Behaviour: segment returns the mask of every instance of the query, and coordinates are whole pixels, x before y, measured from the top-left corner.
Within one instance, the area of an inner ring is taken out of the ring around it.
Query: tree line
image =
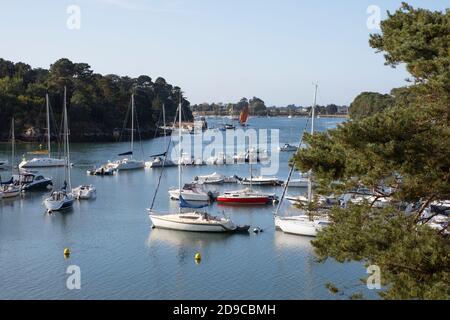
[[[239,102],[233,103],[204,103],[192,105],[191,109],[194,112],[210,115],[222,116],[231,115],[238,115],[244,107],[248,106],[250,115],[257,116],[275,116],[300,115],[304,116],[310,114],[311,106],[306,107],[291,105],[280,107],[273,106],[267,107],[265,103],[262,99],[255,97],[248,99],[244,97]],[[325,106],[319,105],[316,106],[316,113],[326,115],[347,114],[347,106],[341,106],[334,104],[330,104]]]
[[[16,135],[19,139],[28,140],[36,139],[46,133],[45,114],[45,97],[48,92],[52,113],[52,121],[55,125],[51,135],[59,135],[59,130],[63,101],[64,87],[67,87],[67,104],[69,116],[71,137],[71,141],[113,141],[124,127],[130,127],[129,110],[132,92],[135,96],[136,117],[142,137],[151,137],[158,133],[158,128],[161,123],[161,112],[164,105],[168,121],[174,119],[180,98],[181,89],[166,82],[165,78],[159,77],[153,81],[150,76],[142,75],[136,78],[112,74],[102,75],[94,72],[87,63],[75,63],[63,57],[52,64],[49,69],[33,68],[28,64],[21,62],[14,63],[0,58],[0,140],[8,139],[10,127],[10,118],[15,117]],[[183,120],[192,121],[192,116],[189,100],[182,99]]]

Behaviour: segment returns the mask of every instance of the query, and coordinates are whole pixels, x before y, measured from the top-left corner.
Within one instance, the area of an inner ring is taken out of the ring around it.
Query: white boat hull
[[[291,179],[289,183],[288,187],[292,187],[307,188],[308,186],[308,179],[304,178],[306,179]]]
[[[115,164],[117,164],[115,168],[115,169],[119,171],[124,170],[130,170],[143,169],[145,166],[144,162],[131,159],[124,159],[116,162]]]
[[[34,158],[30,160],[24,160],[19,164],[19,168],[33,168],[52,167],[59,167],[64,166],[64,159],[46,158]]]
[[[76,199],[83,200],[93,199],[96,198],[97,193],[96,192],[96,188],[92,186],[81,186],[72,190],[72,193]]]
[[[0,192],[2,195],[0,198],[1,199],[2,197],[5,198],[13,198],[18,196],[22,193],[21,192],[20,188],[12,187],[14,188],[9,188],[5,190],[1,191]]]
[[[207,221],[203,219],[199,219],[198,221],[188,221],[191,219],[182,219],[183,214],[161,215],[149,214],[149,217],[153,226],[157,228],[176,230],[180,231],[199,232],[213,232],[213,233],[234,231],[236,227],[233,223],[228,220],[216,221]]]
[[[318,231],[314,223],[305,219],[295,219],[294,217],[290,218],[283,218],[275,217],[275,226],[280,229],[285,233],[298,235],[315,237]]]
[[[189,201],[196,201],[207,202],[210,200],[210,196],[206,193],[201,193],[193,192],[189,190],[183,190],[182,193],[184,200]],[[169,194],[171,199],[175,200],[179,200],[179,193],[180,195],[179,189],[172,189],[174,190],[169,190]]]
[[[44,200],[44,204],[48,212],[65,210],[70,208],[73,206],[74,198],[72,194],[67,194],[60,200],[56,200],[52,198],[54,197],[50,197]]]

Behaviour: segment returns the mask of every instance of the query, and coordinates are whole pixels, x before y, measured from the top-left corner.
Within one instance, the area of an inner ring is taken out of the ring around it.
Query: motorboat
[[[35,191],[46,190],[52,187],[53,183],[51,178],[47,178],[42,175],[38,173],[33,173],[27,171],[17,176],[13,176],[14,181],[17,182],[24,191]]]
[[[19,164],[19,168],[30,168],[53,167],[59,167],[64,166],[64,159],[60,159],[51,157],[51,140],[50,117],[50,106],[48,94],[46,94],[46,109],[47,131],[47,150],[40,150],[29,153],[31,154],[48,155],[45,157],[36,157],[29,160],[23,159],[21,163]]]
[[[196,184],[185,184],[182,189],[181,194],[183,198],[187,201],[193,201],[208,202],[213,200],[217,196],[216,192],[209,191],[207,192],[198,187]],[[170,189],[169,192],[170,198],[173,200],[180,200],[180,188]]]
[[[239,178],[236,176],[224,176],[215,172],[214,173],[209,175],[199,176],[194,177],[194,182],[198,184],[217,184],[230,183],[234,183],[238,182]]]
[[[63,116],[64,140],[64,152],[65,170],[64,174],[65,178],[63,187],[59,190],[52,192],[49,197],[44,200],[44,204],[48,212],[50,213],[54,211],[60,211],[72,208],[75,199],[71,191],[71,169],[70,160],[69,139],[69,135],[68,120],[66,100],[67,98],[67,90],[65,86],[64,91]]]
[[[96,193],[96,188],[92,185],[81,185],[76,188],[72,189],[72,193],[75,198],[81,200],[85,200],[92,199],[96,198],[97,192]]]
[[[328,226],[330,223],[329,219],[325,216],[317,218],[312,218],[305,214],[301,215],[284,217],[275,216],[275,227],[286,233],[298,235],[315,237],[319,231]]]
[[[263,185],[278,186],[282,184],[282,183],[277,177],[273,177],[257,176],[258,177],[245,178],[240,181],[241,184],[248,185]]]
[[[294,152],[298,150],[297,146],[292,145],[287,143],[277,149],[279,149],[279,151],[284,152]]]
[[[235,191],[227,191],[220,195],[216,198],[217,202],[221,204],[232,204],[259,205],[263,205],[270,204],[274,202],[279,198],[274,194],[265,194],[256,192],[249,188]]]
[[[214,173],[209,175],[199,176],[194,177],[194,182],[198,184],[223,184],[224,182],[224,177],[221,175],[215,172]]]

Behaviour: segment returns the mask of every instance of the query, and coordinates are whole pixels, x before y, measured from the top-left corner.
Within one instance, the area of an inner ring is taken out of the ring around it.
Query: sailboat
[[[249,205],[264,205],[275,202],[278,200],[277,196],[274,194],[265,194],[257,192],[252,190],[253,180],[253,175],[252,164],[255,157],[249,157],[250,174],[250,178],[247,180],[245,180],[245,184],[249,183],[249,187],[240,190],[232,191],[227,191],[220,195],[216,199],[219,204],[226,204]],[[274,181],[270,180],[270,184]],[[263,181],[268,181],[267,179]]]
[[[47,155],[47,157],[37,157],[30,160],[23,159],[23,161],[19,164],[19,168],[27,168],[50,167],[55,167],[64,166],[64,159],[57,159],[51,157],[51,141],[50,118],[50,108],[49,97],[46,93],[46,111],[47,133],[47,150],[41,150],[32,152],[29,154],[40,155]]]
[[[330,222],[325,214],[317,217],[310,217],[306,211],[307,210],[302,210],[302,214],[295,216],[282,217],[278,215],[280,207],[282,203],[294,169],[294,165],[292,165],[287,181],[285,184],[281,200],[277,207],[274,219],[275,223],[275,227],[286,233],[307,236],[316,236],[318,231],[329,225]],[[307,205],[311,203],[312,199],[312,193],[311,170],[308,175],[308,197],[306,198],[301,196],[297,198],[299,204]],[[314,104],[312,108],[311,117],[311,136],[314,132],[314,117],[317,95],[318,86],[315,84]],[[299,147],[300,148],[303,139],[300,140]]]
[[[241,227],[233,223],[230,219],[223,217],[218,217],[210,215],[206,212],[199,211],[199,209],[206,207],[206,205],[193,205],[185,201],[182,194],[179,197],[179,207],[177,213],[166,213],[162,214],[154,210],[153,207],[158,189],[158,187],[155,192],[151,206],[148,210],[149,217],[153,226],[157,228],[169,229],[182,231],[201,232],[213,232],[217,233],[226,232],[234,232],[245,229],[248,230],[249,226]],[[178,164],[178,176],[179,190],[181,190],[182,177],[181,174],[181,163]],[[182,154],[181,139],[181,130],[178,130],[179,138],[179,153],[180,159]],[[181,129],[181,100],[178,108],[179,114],[179,125]],[[182,209],[189,209],[187,212],[183,212]]]
[[[171,160],[166,158],[166,153],[160,153],[162,154],[156,154],[149,157],[153,159],[152,160],[145,162],[145,166],[149,168],[153,168],[172,167],[177,166],[177,164]],[[159,127],[163,129],[164,140],[167,134],[167,133],[166,129],[168,129],[166,125],[165,110],[165,104],[162,105],[163,127]],[[170,132],[172,132],[174,128],[170,128]]]
[[[241,112],[239,118],[239,122],[241,126],[247,126],[247,122],[249,114],[249,107],[247,106],[245,106]]]
[[[14,179],[12,178],[9,182],[0,184],[0,191],[2,194],[4,199],[5,198],[13,198],[19,196],[21,193],[21,187],[19,183],[14,183]],[[15,153],[15,147],[14,118],[12,118],[11,123],[11,141],[12,145],[11,158],[11,173],[12,175],[14,171]]]
[[[116,170],[125,170],[144,169],[145,165],[144,161],[141,161],[133,159],[134,145],[134,119],[135,111],[134,94],[132,94],[131,101],[132,99],[131,112],[131,140],[130,151],[119,154],[119,156],[130,156],[130,158],[124,158],[108,164],[108,166]]]
[[[57,191],[53,191],[50,196],[44,200],[44,204],[47,209],[47,212],[59,211],[67,209],[72,208],[75,199],[71,191],[71,171],[70,160],[69,137],[68,121],[66,101],[67,91],[65,86],[64,91],[63,118],[64,136],[64,155],[65,177],[64,185],[61,189]]]

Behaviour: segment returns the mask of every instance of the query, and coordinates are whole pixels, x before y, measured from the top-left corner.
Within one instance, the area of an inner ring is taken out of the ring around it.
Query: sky
[[[369,35],[380,31],[368,27],[367,22],[373,21],[373,11],[367,9],[374,4],[380,9],[381,19],[386,18],[386,10],[395,11],[402,1],[382,0],[303,1],[299,0],[43,0],[0,0],[0,57],[14,62],[23,61],[34,67],[47,68],[59,58],[66,57],[75,62],[87,62],[96,73],[127,75],[133,77],[145,74],[155,79],[160,76],[171,84],[180,86],[191,103],[214,102],[237,102],[240,98],[257,96],[265,101],[267,106],[310,105],[313,99],[313,81],[319,84],[318,104],[325,105],[330,103],[349,104],[362,91],[372,91],[387,93],[393,88],[405,85],[408,75],[403,66],[394,69],[384,65],[383,55],[368,46]],[[444,10],[448,5],[448,0],[409,0],[411,5],[436,10]],[[72,5],[76,6],[80,11],[70,11]]]

